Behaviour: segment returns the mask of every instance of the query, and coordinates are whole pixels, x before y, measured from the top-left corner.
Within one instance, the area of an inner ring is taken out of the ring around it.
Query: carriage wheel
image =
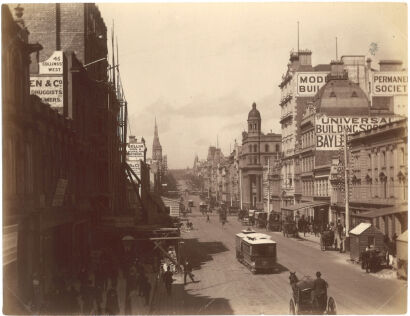
[[[327,314],[330,315],[335,315],[337,314],[337,310],[335,301],[333,297],[329,297],[327,307]]]
[[[289,314],[292,315],[296,315],[296,311],[295,304],[293,299],[294,298],[290,299],[289,308]]]

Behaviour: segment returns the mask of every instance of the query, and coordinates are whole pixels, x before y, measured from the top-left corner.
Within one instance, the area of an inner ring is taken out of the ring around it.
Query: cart
[[[289,303],[289,314],[293,315],[300,314],[305,314],[318,315],[322,314],[335,315],[337,314],[337,309],[335,299],[331,296],[327,296],[326,302],[326,306],[320,307],[317,299],[312,295],[314,280],[310,276],[306,276],[301,280],[291,284],[293,292],[292,296]]]
[[[324,251],[328,248],[330,247],[334,247],[335,238],[334,233],[335,232],[330,230],[326,230],[322,232],[320,238],[320,246],[322,251]]]

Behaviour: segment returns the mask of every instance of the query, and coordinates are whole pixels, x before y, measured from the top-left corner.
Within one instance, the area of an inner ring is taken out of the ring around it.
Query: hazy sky
[[[407,67],[407,8],[405,4],[379,3],[263,3],[163,4],[159,3],[117,4],[102,3],[98,4],[110,33],[113,19],[119,46],[120,72],[128,104],[131,131],[133,135],[145,137],[148,147],[148,157],[151,157],[155,115],[157,119],[163,153],[168,155],[169,168],[184,168],[193,164],[195,153],[201,158],[206,158],[208,146],[216,144],[217,134],[223,153],[227,155],[236,138],[241,143],[241,133],[246,127],[247,115],[254,100],[262,116],[262,131],[280,132],[279,83],[288,63],[290,50],[297,47],[297,21],[300,21],[300,48],[312,50],[312,64],[326,63],[335,58],[335,37],[338,37],[339,56],[357,54],[369,56],[369,47],[372,42],[378,43],[378,50],[373,58],[373,68],[378,68],[378,59],[402,59]]]

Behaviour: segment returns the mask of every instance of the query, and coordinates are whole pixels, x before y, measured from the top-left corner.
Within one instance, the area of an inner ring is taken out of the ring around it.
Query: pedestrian
[[[94,273],[95,279],[94,283],[95,287],[95,291],[97,308],[97,313],[101,315],[101,310],[102,306],[101,305],[103,301],[103,293],[105,289],[105,277],[102,266],[103,265],[99,264]]]
[[[82,313],[88,315],[94,312],[95,294],[95,290],[91,280],[88,280],[86,285],[82,286],[81,291],[81,297],[83,302]]]
[[[125,303],[125,314],[131,314],[131,297],[134,291],[136,291],[137,287],[137,283],[136,268],[133,264],[129,270],[129,273],[126,280],[126,284]]]
[[[314,301],[316,302],[318,309],[318,310],[321,314],[326,309],[327,299],[327,292],[328,284],[325,280],[321,278],[321,272],[317,271],[316,276],[317,277],[314,281],[313,286],[313,290],[312,292],[314,296]]]
[[[188,259],[189,258],[187,258],[184,263],[184,285],[186,285],[186,281],[187,275],[190,277],[191,281],[195,283],[194,276],[192,272],[192,267]]]
[[[164,274],[163,276],[163,280],[165,284],[165,286],[168,296],[170,296],[171,295],[173,279],[173,274],[170,270],[170,266],[167,266],[167,270]]]
[[[105,310],[106,314],[111,315],[115,315],[119,314],[120,310],[118,300],[118,296],[115,288],[112,288],[108,290],[106,296],[106,303]]]
[[[210,218],[208,213],[207,216],[207,220],[205,221],[210,222]]]
[[[151,285],[147,277],[144,274],[144,276],[141,283],[141,288],[143,295],[143,296],[145,299],[145,305],[147,306],[149,303],[151,289]]]

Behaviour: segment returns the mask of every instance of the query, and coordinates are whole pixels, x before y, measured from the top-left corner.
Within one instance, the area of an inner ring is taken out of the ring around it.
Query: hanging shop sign
[[[297,96],[304,96],[302,97],[310,96],[314,96],[319,90],[327,81],[328,72],[298,72],[297,75]]]
[[[315,126],[316,148],[318,150],[337,150],[343,146],[344,131],[346,130],[347,134],[351,134],[371,129],[397,120],[401,118],[399,117],[346,117],[342,116],[334,117],[318,114],[315,119]]]
[[[407,95],[408,91],[408,76],[406,72],[375,72],[372,76],[372,92],[374,96],[388,96],[403,95]]]

